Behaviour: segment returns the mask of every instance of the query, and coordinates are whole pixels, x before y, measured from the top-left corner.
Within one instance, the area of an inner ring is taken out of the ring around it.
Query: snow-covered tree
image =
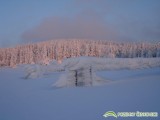
[[[60,64],[63,59],[68,58],[82,56],[86,56],[105,57],[113,58],[116,57],[124,58],[145,57],[160,57],[160,43],[146,43],[148,42],[142,43],[126,43],[128,42],[122,43],[118,43],[110,41],[94,40],[88,40],[74,39],[68,40],[62,39],[64,40],[54,40],[25,45],[14,47],[16,48],[0,48],[0,66],[14,66],[20,64],[46,63],[44,64],[46,64],[53,59],[59,61]]]

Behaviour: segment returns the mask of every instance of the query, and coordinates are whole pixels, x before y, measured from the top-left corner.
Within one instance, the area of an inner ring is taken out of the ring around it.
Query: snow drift
[[[112,70],[131,69],[129,70],[136,69],[142,69],[154,67],[160,67],[160,58],[105,58],[87,57],[79,57],[75,58],[72,58],[66,59],[61,63],[63,64],[59,64],[55,61],[49,63],[51,64],[47,65],[42,65],[38,64],[32,65],[26,65],[25,70],[26,68],[26,73],[25,78],[28,79],[33,79],[38,77],[42,77],[45,75],[51,74],[54,72],[59,72],[64,71],[63,74],[54,86],[58,87],[71,86],[75,85],[80,86],[91,86],[102,84],[106,82],[105,80],[101,78],[96,75],[96,71],[108,70],[108,71]],[[107,82],[110,81],[108,79]]]
[[[109,82],[112,80],[105,80],[96,75],[96,71],[107,70],[113,70],[128,69],[132,70],[133,69],[141,69],[155,67],[159,67],[160,65],[160,59],[158,58],[136,58],[132,59],[126,58],[127,59],[117,58],[104,58],[86,57],[80,57],[76,58],[72,58],[64,60],[62,64],[58,65],[60,69],[65,71],[58,81],[57,82],[53,84],[53,86],[58,87],[85,86],[92,86],[101,85]],[[58,68],[57,65],[56,68]],[[47,68],[46,71],[47,73]]]

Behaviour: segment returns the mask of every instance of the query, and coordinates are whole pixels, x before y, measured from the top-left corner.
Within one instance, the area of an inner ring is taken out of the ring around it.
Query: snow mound
[[[77,58],[72,58],[64,60],[62,64],[60,65],[63,70],[64,68],[65,72],[55,84],[53,84],[53,86],[58,87],[62,87],[81,86],[92,86],[101,85],[110,81],[111,80],[105,80],[101,78],[96,75],[96,71],[107,70],[113,70],[128,69],[132,70],[133,69],[141,69],[155,67],[159,67],[160,65],[160,59],[158,58],[117,58],[104,58],[86,57],[81,57]]]
[[[131,70],[136,69],[143,69],[155,67],[160,67],[160,58],[105,58],[87,57],[79,57],[75,58],[72,58],[66,59],[60,64],[59,64],[55,61],[50,62],[50,64],[48,65],[27,65],[25,69],[26,69],[26,74],[25,78],[28,79],[32,79],[42,77],[45,75],[53,74],[55,72],[61,72],[63,73],[59,80],[54,83],[53,86],[56,87],[75,87],[81,86],[79,87],[86,86],[93,86],[102,85],[111,81],[112,80],[106,80],[98,76],[97,77],[96,71],[100,71],[107,70],[107,71],[114,70],[118,70],[127,69]]]
[[[27,79],[33,79],[38,78],[42,76],[44,72],[44,68],[43,70],[42,66],[35,64],[31,65],[26,65],[25,68],[26,74],[24,78]]]
[[[33,79],[43,77],[45,75],[53,74],[53,72],[57,72],[64,71],[64,69],[57,63],[58,62],[54,60],[50,62],[49,65],[43,64],[36,64],[28,65],[30,64],[24,65],[23,66],[25,70],[26,74],[24,78],[27,79]]]

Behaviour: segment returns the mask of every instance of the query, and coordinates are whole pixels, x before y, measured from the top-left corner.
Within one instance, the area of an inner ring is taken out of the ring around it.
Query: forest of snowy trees
[[[68,58],[82,56],[93,56],[97,57],[118,58],[129,58],[142,57],[146,58],[151,57],[160,57],[160,43],[126,43],[128,42],[122,43],[108,41],[96,40],[83,40],[73,39],[71,40],[54,40],[42,42],[31,44],[23,45],[12,48],[0,48],[0,66],[9,66],[13,67],[19,64],[32,64],[36,63],[47,64],[51,61],[54,60],[58,60],[56,61],[61,62],[64,58]]]

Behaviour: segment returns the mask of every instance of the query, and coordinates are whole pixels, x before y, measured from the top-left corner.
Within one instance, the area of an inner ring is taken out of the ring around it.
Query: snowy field
[[[106,118],[102,116],[106,111],[122,112],[134,112],[138,111],[145,112],[158,112],[160,115],[160,103],[159,105],[160,97],[160,59],[149,58],[145,59],[140,58],[130,59],[112,59],[84,58],[75,58],[73,59],[65,60],[60,66],[53,62],[50,66],[28,65],[22,65],[16,68],[0,68],[0,120],[114,120],[117,118],[111,117]],[[86,69],[90,70],[92,65],[92,78],[84,78],[85,80],[89,79],[95,81],[106,81],[97,86],[97,84],[82,84],[85,86],[77,86],[73,83],[75,82],[74,75],[75,70],[81,75],[77,79],[82,81],[82,74],[86,77],[90,76],[90,74]],[[160,117],[154,118],[148,118],[144,117],[136,118],[122,118],[120,117],[116,119],[125,120],[153,120],[159,120]],[[65,83],[70,79],[72,84]]]

